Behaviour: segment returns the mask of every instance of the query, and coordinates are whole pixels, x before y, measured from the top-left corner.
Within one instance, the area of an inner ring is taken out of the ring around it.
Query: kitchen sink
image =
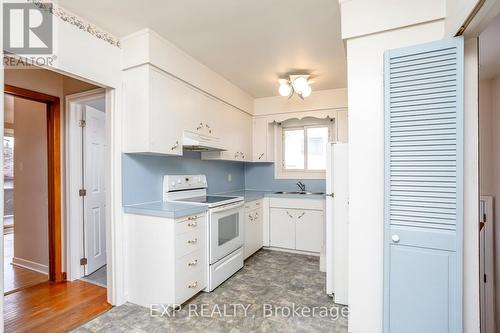
[[[281,194],[286,195],[286,194],[295,195],[322,195],[325,193],[321,192],[317,192],[303,191],[278,191],[273,193],[277,194]]]

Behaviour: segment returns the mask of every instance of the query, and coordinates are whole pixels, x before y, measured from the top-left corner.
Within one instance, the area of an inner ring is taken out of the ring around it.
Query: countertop
[[[205,205],[184,203],[156,201],[154,202],[124,206],[124,213],[152,216],[171,218],[178,218],[182,217],[206,212],[209,208]]]
[[[206,212],[208,208],[206,205],[172,202],[155,201],[153,202],[138,204],[124,206],[124,212],[126,213],[160,217],[173,218],[173,219]],[[218,195],[239,196],[243,197],[245,202],[249,202],[261,199],[265,197],[290,198],[294,198],[320,200],[324,199],[325,195],[314,194],[310,195],[292,194],[280,194],[273,191],[245,190],[240,190],[238,191],[234,191],[214,194]]]
[[[249,190],[240,190],[238,191],[234,191],[216,194],[217,195],[227,195],[240,196],[244,197],[244,202],[249,202],[261,199],[265,197],[286,198],[295,198],[306,199],[321,200],[325,198],[325,194],[311,194],[307,195],[299,194],[284,194],[276,193],[276,191],[271,191]]]

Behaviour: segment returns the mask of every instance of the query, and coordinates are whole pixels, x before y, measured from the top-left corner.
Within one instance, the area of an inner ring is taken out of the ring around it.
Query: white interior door
[[[84,198],[84,250],[87,261],[85,268],[85,275],[89,275],[106,264],[106,243],[105,220],[105,203],[106,197],[105,190],[105,152],[106,148],[105,144],[106,140],[105,135],[105,113],[90,106],[85,106],[85,126],[83,132],[83,161],[83,179],[86,195]]]
[[[326,203],[326,261],[327,283],[326,289],[328,294],[333,294],[335,302],[341,304],[348,304],[348,297],[347,293],[348,287],[348,145],[337,143],[335,144],[329,144],[328,150],[327,177],[327,183],[326,188],[327,192]]]

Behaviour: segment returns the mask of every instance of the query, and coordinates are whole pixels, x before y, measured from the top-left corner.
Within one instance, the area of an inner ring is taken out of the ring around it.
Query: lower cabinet
[[[207,255],[206,245],[207,219],[205,213],[177,219],[129,214],[125,214],[125,220],[127,231],[127,260],[126,275],[128,295],[128,300],[133,303],[148,307],[152,304],[177,305],[185,302],[206,287]]]
[[[269,219],[270,227],[270,246],[287,249],[319,253],[321,251],[323,244],[324,211],[317,209],[307,209],[287,208],[271,207]]]
[[[245,237],[244,256],[245,260],[247,258],[263,247],[263,215],[262,200],[258,200],[245,204]]]

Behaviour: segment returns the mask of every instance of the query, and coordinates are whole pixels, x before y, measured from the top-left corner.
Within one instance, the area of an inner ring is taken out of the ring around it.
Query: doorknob
[[[393,242],[396,243],[397,243],[401,240],[400,239],[399,235],[392,235],[392,237],[391,237]]]

